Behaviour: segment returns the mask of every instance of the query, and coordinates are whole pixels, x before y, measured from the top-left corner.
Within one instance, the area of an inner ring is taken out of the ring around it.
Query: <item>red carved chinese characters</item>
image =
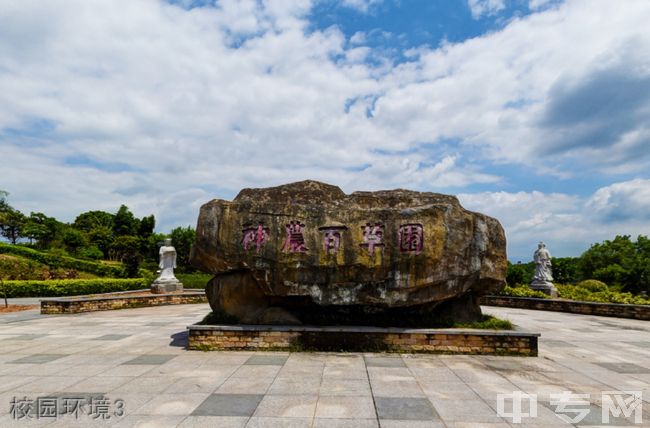
[[[398,240],[398,247],[401,252],[415,253],[418,254],[423,250],[423,243],[424,239],[423,232],[423,227],[421,224],[412,223],[401,225],[399,229]]]
[[[328,254],[337,254],[340,246],[341,238],[341,232],[348,228],[344,226],[326,226],[318,229],[323,233],[323,250]]]
[[[364,226],[362,226],[363,232],[363,243],[359,245],[363,247],[367,247],[368,251],[371,256],[374,255],[375,248],[380,248],[380,249],[384,246],[383,241],[383,235],[384,225],[380,223],[375,223],[373,224],[369,222]]]
[[[305,253],[308,249],[306,248],[303,234],[304,224],[298,221],[292,221],[285,225],[287,235],[284,244],[282,248],[283,251],[289,253]]]
[[[263,223],[259,222],[258,226],[245,225],[243,230],[242,245],[245,251],[248,251],[254,245],[256,249],[256,253],[259,254],[264,244],[268,239],[268,228],[264,227]]]

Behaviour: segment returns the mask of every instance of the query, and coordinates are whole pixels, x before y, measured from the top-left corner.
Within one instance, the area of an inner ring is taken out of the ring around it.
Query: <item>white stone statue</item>
[[[161,270],[158,280],[169,280],[171,279],[176,280],[173,271],[177,266],[176,262],[177,258],[177,254],[175,248],[171,244],[171,239],[167,238],[164,242],[164,245],[160,247],[159,252],[160,258],[159,266]]]
[[[543,241],[538,244],[538,248],[534,253],[533,259],[536,265],[535,272],[531,286],[530,284],[531,289],[544,292],[552,297],[557,297],[557,290],[553,284],[551,255]]]
[[[174,275],[174,270],[177,266],[177,254],[175,249],[171,244],[171,239],[167,238],[164,242],[159,251],[160,259],[159,266],[161,270],[159,275],[151,286],[151,291],[155,293],[161,293],[179,291],[183,291],[183,286]]]
[[[552,271],[551,255],[548,249],[547,250],[544,242],[540,242],[537,249],[534,254],[534,262],[536,263],[536,267],[534,276],[534,280],[544,281],[553,282]]]

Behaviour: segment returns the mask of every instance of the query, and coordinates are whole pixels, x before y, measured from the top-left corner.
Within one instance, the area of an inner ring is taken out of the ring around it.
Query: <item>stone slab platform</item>
[[[187,326],[189,332],[188,347],[195,350],[242,350],[311,351],[362,351],[495,355],[538,356],[538,338],[541,334],[519,331],[502,331],[463,329],[415,329],[342,326],[329,327],[305,326],[231,325],[198,325]]]
[[[141,295],[136,294],[149,293],[149,289],[110,293],[103,295],[81,296],[58,298],[41,299],[41,314],[73,314],[87,312],[102,311],[167,305],[189,304],[206,303],[207,301],[204,290],[186,290],[181,293],[177,293]]]

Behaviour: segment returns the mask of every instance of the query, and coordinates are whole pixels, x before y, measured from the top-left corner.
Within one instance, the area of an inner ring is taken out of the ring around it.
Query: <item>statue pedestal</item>
[[[151,292],[155,294],[161,294],[173,292],[183,292],[183,284],[175,278],[171,279],[157,279],[152,283],[151,288]]]
[[[553,298],[559,297],[556,289],[553,283],[547,281],[539,280],[534,280],[530,285],[531,290],[540,291],[548,295]]]

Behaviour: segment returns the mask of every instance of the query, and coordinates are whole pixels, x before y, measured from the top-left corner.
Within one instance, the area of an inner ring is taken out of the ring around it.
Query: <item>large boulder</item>
[[[441,194],[403,190],[344,193],[338,187],[314,181],[304,181],[271,188],[242,190],[233,201],[212,200],[201,207],[191,259],[195,267],[215,275],[205,288],[210,304],[217,317],[225,316],[243,323],[288,324],[364,324],[406,326],[432,326],[455,321],[476,320],[481,314],[476,298],[499,290],[504,286],[507,263],[505,234],[498,221],[488,216],[463,209],[455,197]]]

